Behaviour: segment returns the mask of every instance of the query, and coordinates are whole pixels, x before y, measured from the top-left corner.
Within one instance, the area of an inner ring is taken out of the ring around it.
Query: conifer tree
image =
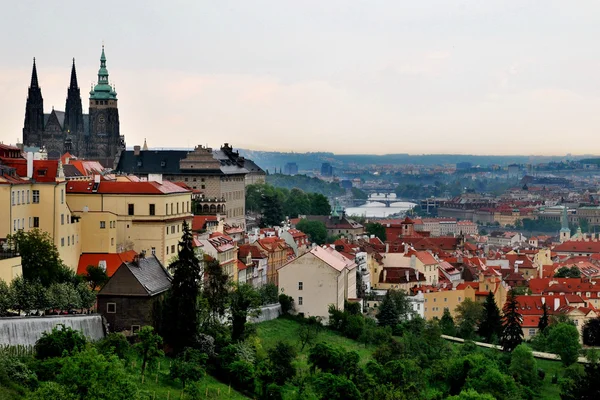
[[[519,304],[514,293],[511,289],[508,294],[507,300],[503,308],[503,320],[502,318],[503,328],[499,343],[503,346],[504,351],[510,352],[520,344],[523,340],[523,334],[521,325],[523,320],[521,315],[518,310]]]
[[[491,343],[494,339],[499,337],[502,332],[502,322],[500,312],[495,302],[494,295],[490,290],[484,304],[484,308],[482,317],[478,331],[479,335],[483,337],[486,342]]]
[[[456,336],[457,333],[455,324],[451,314],[449,310],[445,309],[439,324],[442,334],[450,336]]]
[[[387,326],[394,327],[400,322],[400,317],[394,300],[391,295],[389,290],[386,294],[379,307],[379,311],[377,315],[377,319],[380,326]]]
[[[546,304],[544,303],[542,307],[543,311],[543,315],[540,318],[538,325],[539,332],[544,333],[545,329],[548,327],[549,323],[548,309]]]
[[[193,237],[189,226],[184,220],[183,227],[183,234],[179,246],[178,258],[169,266],[174,272],[171,291],[169,298],[169,306],[167,312],[172,316],[169,339],[171,344],[178,351],[186,347],[191,347],[196,341],[198,330],[198,313],[197,300],[200,293],[200,284],[202,277],[202,267],[193,250]]]
[[[229,293],[228,290],[228,285],[229,277],[223,270],[221,266],[217,260],[212,259],[206,263],[206,271],[207,279],[204,287],[203,294],[208,304],[209,309],[213,318],[222,317],[225,313]]]

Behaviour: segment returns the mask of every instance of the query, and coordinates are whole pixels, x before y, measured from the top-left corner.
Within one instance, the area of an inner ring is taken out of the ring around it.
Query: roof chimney
[[[407,269],[405,272],[406,281],[407,283],[410,282],[410,271]]]
[[[383,282],[384,284],[387,280],[387,271],[384,267],[383,272]]]
[[[560,306],[560,298],[555,298],[554,301],[554,311],[556,311]]]
[[[27,155],[27,178],[31,179],[33,175],[33,165],[34,155],[32,152],[28,152]]]
[[[135,145],[137,146],[134,146],[134,154],[135,156],[139,156],[140,154],[141,147],[139,145]]]

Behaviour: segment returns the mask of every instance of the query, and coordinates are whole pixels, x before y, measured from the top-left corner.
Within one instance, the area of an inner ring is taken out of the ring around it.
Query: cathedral
[[[73,62],[65,107],[65,111],[52,110],[50,114],[44,114],[43,99],[38,79],[36,64],[34,58],[31,82],[28,93],[23,131],[23,146],[28,147],[34,147],[45,148],[49,159],[58,159],[66,152],[83,159],[99,161],[106,167],[113,168],[125,146],[124,136],[120,136],[119,119],[117,103],[117,94],[113,86],[109,84],[105,53],[103,45],[100,60],[97,84],[91,89],[89,99],[89,114],[83,114],[82,101],[76,73],[75,60]]]

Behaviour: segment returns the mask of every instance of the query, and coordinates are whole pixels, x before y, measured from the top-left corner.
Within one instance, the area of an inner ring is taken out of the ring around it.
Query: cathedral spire
[[[98,71],[98,80],[96,85],[90,93],[90,99],[97,100],[110,100],[108,99],[116,100],[116,93],[109,83],[109,75],[108,71],[106,67],[106,58],[103,44],[100,60],[100,67]]]
[[[76,71],[75,62],[75,58],[73,58],[72,68],[71,73],[70,84],[69,89],[77,89],[78,87]]]
[[[30,87],[33,88],[37,88],[39,87],[37,74],[36,61],[34,56],[33,61],[33,65],[31,81]]]

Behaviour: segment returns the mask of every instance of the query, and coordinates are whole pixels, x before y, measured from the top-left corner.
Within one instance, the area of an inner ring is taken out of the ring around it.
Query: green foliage
[[[173,346],[177,353],[184,348],[193,346],[196,342],[199,324],[198,317],[198,305],[197,300],[200,293],[200,281],[203,272],[200,262],[194,253],[193,238],[189,225],[184,220],[182,237],[179,243],[177,260],[168,267],[173,271],[173,280],[168,299],[167,314],[168,326],[166,330],[168,343]]]
[[[468,298],[467,298],[457,306],[455,310],[456,314],[456,323],[458,327],[458,332],[459,336],[465,339],[473,339],[475,336],[475,330],[483,314],[483,305]]]
[[[27,396],[27,400],[77,400],[78,396],[70,391],[67,387],[59,384],[55,382],[49,381],[51,382],[43,382],[38,389],[31,393]]]
[[[536,232],[536,231],[543,232],[551,232],[556,233],[561,227],[560,221],[556,221],[543,219],[536,219],[534,220],[526,218],[522,220],[523,228],[525,231],[529,231]]]
[[[495,400],[495,399],[492,395],[488,394],[480,394],[476,391],[472,389],[466,389],[468,390],[463,390],[459,395],[453,396],[448,397],[448,400]]]
[[[22,261],[22,266],[23,278],[27,281],[39,281],[43,287],[47,287],[56,282],[65,282],[73,273],[65,266],[60,259],[58,251],[49,233],[37,229],[33,229],[29,231],[20,230],[14,234],[7,237],[9,245],[19,250]]]
[[[509,352],[516,348],[523,340],[523,334],[521,326],[523,320],[522,316],[519,312],[519,304],[513,291],[509,291],[506,302],[503,308],[503,316],[502,323],[503,328],[500,340],[500,345],[502,345],[505,351]]]
[[[262,305],[274,304],[278,302],[278,296],[279,292],[278,288],[275,284],[271,283],[267,283],[259,288],[258,290],[261,300]]]
[[[36,342],[34,347],[37,358],[41,360],[54,357],[60,357],[64,354],[72,354],[82,349],[86,345],[86,340],[82,333],[62,324],[53,327],[51,333],[43,332],[41,337]]]
[[[143,326],[138,333],[138,342],[133,346],[142,359],[141,373],[144,374],[148,363],[152,362],[164,354],[160,347],[161,347],[163,342],[162,337],[154,333],[153,327],[149,326]]]
[[[225,313],[228,297],[228,285],[229,277],[223,270],[220,265],[218,260],[212,259],[206,263],[206,274],[207,278],[204,284],[203,297],[206,299],[209,309],[212,314],[213,318],[222,317]]]
[[[600,346],[600,317],[590,319],[584,324],[582,332],[583,343],[588,346]]]
[[[19,276],[12,281],[10,289],[11,291],[10,298],[13,304],[11,308],[18,311],[23,311],[28,314],[34,310],[42,310],[46,309],[47,303],[47,292],[43,285],[38,281],[28,281],[23,276]]]
[[[260,226],[263,227],[282,226],[282,222],[285,218],[282,202],[275,193],[263,193],[261,200],[261,213]]]
[[[287,315],[294,310],[294,299],[290,296],[286,295],[282,293],[278,297],[281,308],[282,315]]]
[[[195,349],[190,348],[186,348],[176,358],[171,365],[169,373],[172,379],[181,381],[184,388],[186,387],[186,383],[190,381],[197,381],[201,379],[205,373],[205,366],[208,356]]]
[[[114,355],[107,357],[98,353],[94,347],[90,347],[65,359],[61,370],[57,377],[56,381],[81,400],[94,400],[98,399],[109,400],[139,399],[136,385],[131,381],[121,361]]]
[[[327,215],[331,214],[332,210],[331,206],[327,198],[323,194],[315,193],[309,193],[310,207],[310,215]]]
[[[490,291],[483,305],[483,310],[481,320],[479,324],[478,333],[487,343],[492,343],[499,338],[502,331],[502,324],[500,312],[495,301],[493,292]]]
[[[581,271],[575,266],[571,266],[573,267],[562,267],[558,269],[554,275],[554,277],[559,278],[580,278],[581,276]]]
[[[311,210],[311,200],[307,194],[303,190],[296,188],[292,188],[289,193],[283,204],[284,214],[290,218],[295,218],[299,215],[305,215],[310,214]]]
[[[328,373],[323,373],[318,375],[315,381],[315,387],[320,399],[335,400],[359,400],[362,398],[354,383],[350,380],[344,377]]]
[[[0,279],[0,316],[7,316],[14,303],[9,285],[4,281]]]
[[[454,323],[454,321],[448,309],[445,309],[443,313],[442,317],[440,320],[440,329],[441,327],[442,334],[450,336],[456,336],[457,332],[456,327]]]
[[[546,304],[544,303],[542,307],[543,311],[543,313],[539,320],[538,325],[539,332],[544,333],[549,323],[548,308]]]
[[[298,336],[301,346],[301,351],[303,351],[306,345],[312,345],[315,341],[323,328],[320,317],[311,316],[304,321],[303,320],[298,328],[297,336]]]
[[[229,303],[230,317],[232,324],[232,331],[231,336],[233,341],[243,340],[245,336],[246,321],[248,316],[257,316],[260,312],[261,298],[258,292],[249,284],[237,284],[231,293]]]
[[[280,341],[272,348],[268,350],[268,358],[270,365],[270,369],[272,372],[273,381],[282,386],[285,382],[294,377],[296,373],[296,369],[293,364],[297,354],[296,350],[293,345]]]
[[[384,297],[378,308],[377,318],[379,325],[384,327],[388,326],[391,327],[395,327],[399,323],[400,319],[400,315],[397,308],[395,303],[389,290]]]
[[[304,233],[308,236],[310,240],[318,245],[321,245],[325,243],[327,238],[327,230],[325,224],[321,221],[302,219],[296,224],[296,228]]]
[[[565,400],[596,399],[600,399],[600,364],[596,361],[585,365],[583,374],[578,373],[571,379],[567,380],[561,385],[562,387],[561,399]]]
[[[298,188],[307,193],[317,193],[329,197],[341,196],[341,195],[345,194],[345,190],[340,187],[338,183],[331,183],[315,177],[309,177],[305,175],[299,174],[293,176],[280,174],[272,174],[267,176],[267,184],[279,188],[290,190],[294,188]]]
[[[131,347],[126,337],[121,333],[109,333],[106,337],[100,340],[96,343],[96,347],[101,354],[108,356],[112,354],[116,355],[121,360],[128,359],[130,356]]]
[[[532,388],[537,388],[539,384],[537,365],[530,348],[524,344],[520,344],[515,348],[511,354],[511,359],[509,369],[509,371],[515,380],[522,385],[531,387]]]
[[[563,365],[568,366],[576,362],[578,358],[581,347],[579,340],[579,333],[577,329],[574,325],[566,323],[560,323],[555,326],[553,326],[548,335],[547,342],[547,347],[550,352],[560,355]]]
[[[95,291],[97,289],[101,289],[105,285],[109,278],[105,270],[99,266],[91,265],[86,266],[86,274],[84,279],[90,286],[91,290]]]
[[[382,241],[385,242],[387,239],[385,227],[379,223],[375,222],[370,222],[365,224],[365,230],[368,235],[374,235]]]

